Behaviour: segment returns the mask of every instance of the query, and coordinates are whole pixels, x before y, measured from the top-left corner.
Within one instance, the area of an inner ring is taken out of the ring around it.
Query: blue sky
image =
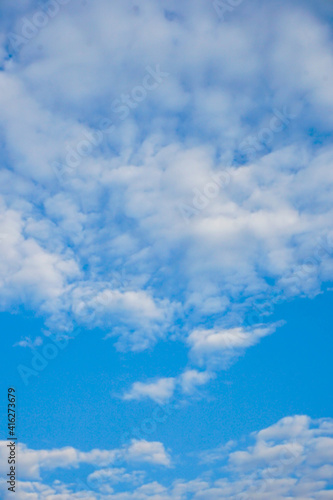
[[[0,315],[2,330],[2,395],[10,385],[17,389],[18,475],[16,498],[34,500],[94,499],[99,500],[265,500],[333,498],[332,303],[333,264],[332,87],[333,74],[332,5],[330,1],[250,1],[131,1],[23,0],[18,6],[3,0],[0,19],[0,250]],[[6,396],[1,399],[0,496],[6,500],[12,496],[6,486]]]

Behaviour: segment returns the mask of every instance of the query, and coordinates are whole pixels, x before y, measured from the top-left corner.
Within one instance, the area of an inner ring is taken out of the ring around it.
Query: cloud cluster
[[[129,390],[123,396],[123,400],[128,401],[150,399],[159,404],[166,403],[173,398],[176,393],[188,396],[196,392],[197,388],[206,384],[212,379],[219,370],[228,368],[238,357],[244,353],[246,349],[257,344],[262,338],[271,334],[275,331],[276,327],[280,326],[284,322],[279,322],[271,325],[259,325],[255,328],[248,328],[238,327],[226,329],[221,328],[205,329],[196,329],[189,333],[186,340],[189,347],[189,356],[190,360],[194,365],[206,368],[206,371],[199,371],[195,368],[188,367],[184,372],[175,377],[164,377],[145,382],[134,382]]]
[[[309,499],[328,500],[332,498],[333,476],[333,423],[331,419],[312,420],[309,416],[300,416],[283,417],[279,422],[248,437],[248,445],[241,445],[234,442],[207,452],[200,457],[205,459],[201,465],[202,471],[200,477],[183,479],[174,478],[171,484],[164,485],[154,481],[149,481],[148,472],[116,467],[108,467],[119,457],[123,460],[158,464],[166,466],[170,466],[170,459],[161,443],[149,443],[145,441],[135,441],[125,450],[103,451],[99,450],[83,453],[73,449],[32,451],[22,446],[20,450],[23,472],[27,481],[20,481],[17,499],[43,500],[51,497],[57,500],[81,499],[110,500],[216,500],[232,498],[236,500],[286,500],[291,498],[301,500]],[[61,467],[79,466],[84,462],[95,466],[96,470],[89,475],[86,480],[76,484],[66,484],[57,480],[50,484],[38,479],[39,472]],[[0,488],[5,490],[5,482],[1,481]]]
[[[17,51],[11,44],[10,33],[21,34],[28,21],[36,22],[36,6],[28,0],[19,8],[5,1],[3,8],[8,14],[2,42],[3,62],[0,74],[1,146],[3,168],[1,174],[2,254],[6,256],[0,272],[0,304],[4,310],[20,304],[48,317],[50,327],[68,329],[73,321],[104,328],[110,336],[119,338],[118,349],[143,350],[176,331],[186,340],[197,360],[209,356],[209,344],[223,338],[217,332],[240,328],[246,312],[257,297],[264,297],[273,286],[283,296],[318,294],[322,283],[333,278],[332,241],[332,147],[326,138],[331,126],[333,60],[330,32],[310,2],[280,2],[277,10],[275,0],[257,8],[244,2],[231,12],[229,21],[221,23],[212,2],[142,1],[139,6],[132,1],[77,4],[69,1]],[[215,333],[203,337],[207,320]],[[121,283],[114,284],[114,274],[125,276]],[[180,333],[175,319],[180,319],[184,327]],[[263,27],[258,38],[257,25]]]
[[[20,479],[40,479],[42,470],[51,470],[59,468],[76,468],[82,464],[89,464],[98,467],[104,467],[118,463],[124,462],[145,463],[159,465],[168,467],[171,463],[170,458],[162,443],[158,442],[150,442],[143,440],[137,440],[133,439],[129,444],[120,449],[106,450],[102,450],[96,449],[89,452],[83,452],[72,447],[48,450],[35,450],[29,449],[26,445],[19,443],[18,447],[20,474]],[[8,441],[0,441],[1,466],[3,473],[6,469],[7,445]]]

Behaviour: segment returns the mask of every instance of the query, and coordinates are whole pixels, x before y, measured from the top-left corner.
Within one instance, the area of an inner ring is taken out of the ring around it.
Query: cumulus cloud
[[[67,447],[58,449],[44,450],[36,450],[30,449],[23,443],[18,443],[18,453],[20,457],[20,478],[31,479],[39,479],[41,475],[41,470],[52,470],[58,468],[76,468],[81,464],[89,464],[101,467],[105,467],[112,464],[124,462],[146,463],[166,466],[170,466],[171,460],[162,443],[158,442],[151,442],[133,439],[128,445],[118,449],[108,450],[95,449],[88,452],[83,452],[72,447]],[[7,447],[8,441],[1,441],[0,451],[2,472],[6,471],[6,465]]]
[[[112,484],[126,483],[128,482],[133,483],[142,482],[144,476],[143,472],[136,471],[128,473],[125,468],[120,468],[112,467],[114,468],[100,469],[90,474],[87,479],[87,483],[92,482]]]
[[[26,235],[27,223],[21,211],[10,209],[0,198],[0,243],[2,258],[0,270],[0,305],[2,309],[7,309],[10,305],[24,302],[31,307],[40,308],[50,313],[56,312],[56,308],[61,297],[65,296],[73,279],[78,279],[80,275],[78,266],[73,256],[69,250],[65,250],[61,253],[49,250],[34,238]]]
[[[149,292],[141,290],[110,289],[107,283],[97,283],[93,285],[84,284],[73,291],[73,312],[78,321],[85,321],[90,325],[105,325],[110,323],[115,325],[105,338],[110,338],[120,336],[120,340],[116,344],[119,349],[131,348],[136,351],[142,350],[153,344],[156,340],[164,336],[165,328],[171,323],[174,313],[175,306],[166,299],[162,300],[151,296]]]
[[[174,378],[161,378],[156,381],[149,383],[135,382],[127,393],[124,394],[123,399],[128,401],[133,400],[138,400],[142,399],[149,398],[153,400],[158,403],[163,403],[169,400],[173,395],[175,387],[176,382]]]
[[[226,366],[273,331],[276,325],[248,326],[244,319],[258,299],[270,303],[270,297],[314,296],[333,275],[333,148],[330,142],[332,124],[333,92],[332,35],[322,11],[332,14],[331,2],[297,1],[243,2],[227,11],[223,24],[212,2],[184,0],[101,1],[80,3],[53,1],[60,12],[48,17],[46,27],[33,27],[33,36],[26,37],[25,23],[34,23],[36,12],[44,8],[29,0],[17,3],[2,0],[0,46],[0,142],[2,166],[0,173],[0,309],[10,311],[19,305],[45,317],[49,330],[70,330],[73,322],[104,329],[103,337],[115,339],[117,349],[138,351],[149,348],[160,339],[181,339],[189,349],[190,366],[180,375],[134,383],[124,397],[129,400],[151,399],[164,403],[176,394],[189,395],[207,383],[217,369]],[[328,477],[331,472],[331,421],[312,421],[307,417],[291,417],[254,435],[255,442],[246,449],[224,450],[226,468],[236,479],[220,476],[180,480],[168,487],[152,481],[128,493],[116,493],[111,484],[107,498],[126,500],[152,498],[241,499],[249,493],[259,500],[275,498],[329,498]],[[95,450],[83,453],[73,448],[34,451],[20,444],[21,469],[33,480],[22,485],[22,498],[80,498],[71,486],[54,482],[51,486],[36,480],[45,470],[64,465],[70,467],[85,463],[109,469],[117,459],[170,465],[170,458],[160,443],[133,442],[122,450]],[[292,454],[282,467],[276,465],[285,446]],[[40,340],[24,338],[20,346],[36,345]],[[13,44],[13,35],[25,37],[19,48]],[[95,497],[89,490],[80,496]]]
[[[222,362],[222,366],[228,363],[234,358],[240,355],[245,349],[258,343],[260,339],[272,333],[275,329],[277,325],[271,325],[267,326],[262,326],[252,329],[245,329],[240,327],[228,329],[197,329],[190,333],[187,340],[190,347],[190,357],[200,365],[205,364],[209,364],[217,368]]]
[[[129,469],[129,464],[125,467],[104,467],[106,463],[114,461],[114,456],[109,457],[110,452],[99,450],[83,453],[73,449],[34,451],[35,455],[31,456],[32,450],[20,449],[23,454],[23,473],[28,477],[26,481],[19,480],[18,498],[46,499],[50,497],[61,500],[68,500],[72,498],[96,498],[100,500],[148,500],[153,497],[162,500],[216,500],[232,498],[239,500],[250,498],[257,500],[279,500],[312,498],[329,500],[332,496],[333,462],[332,448],[333,432],[333,419],[312,420],[309,416],[298,415],[286,417],[269,427],[246,437],[247,443],[230,442],[208,451],[199,477],[180,479],[175,477],[167,486],[149,479],[149,473]],[[57,480],[49,484],[37,478],[36,474],[47,468],[77,466],[84,463],[94,464],[97,469],[88,476],[86,482],[82,482],[79,490],[72,484],[66,484]],[[149,443],[145,441],[133,441],[128,447],[122,450],[122,460],[135,463],[137,461],[170,466],[170,459],[161,443]],[[0,486],[7,500],[5,482],[1,479]],[[27,468],[28,455],[30,465],[38,463],[40,468]]]
[[[162,443],[158,442],[150,442],[143,440],[132,440],[131,444],[127,449],[125,453],[125,458],[130,461],[139,462],[146,462],[152,464],[156,464],[166,466],[170,466],[171,462],[170,458],[165,449]]]
[[[245,3],[229,12],[231,22],[221,23],[212,2],[143,1],[138,6],[127,0],[119,3],[103,1],[98,7],[90,1],[82,9],[69,2],[17,50],[10,45],[9,32],[21,36],[25,18],[33,22],[37,6],[27,0],[19,9],[4,1],[6,38],[0,41],[6,53],[0,77],[0,99],[3,167],[0,193],[4,200],[5,238],[0,241],[5,259],[0,275],[0,302],[6,310],[18,302],[53,319],[53,324],[69,328],[71,321],[85,322],[88,316],[118,339],[117,348],[142,350],[180,329],[175,319],[185,319],[184,331],[196,331],[209,320],[217,333],[222,316],[233,320],[230,328],[239,328],[255,300],[269,294],[272,288],[283,297],[318,294],[323,282],[333,278],[332,171],[333,148],[326,139],[330,131],[333,94],[330,83],[333,73],[332,42],[328,28],[310,2],[266,3],[258,9]],[[125,277],[112,287],[115,274]],[[261,37],[257,37],[257,25],[261,25]],[[314,129],[320,139],[307,132]],[[15,268],[13,259],[23,265]]]
[[[194,393],[198,387],[202,386],[208,383],[215,375],[210,372],[200,372],[195,369],[188,369],[176,377],[170,377],[160,378],[154,381],[148,382],[134,382],[131,387],[130,390],[123,395],[123,399],[128,401],[135,400],[140,400],[149,398],[157,403],[162,404],[168,402],[174,395],[177,390],[180,394],[189,395]]]
[[[195,369],[188,369],[179,377],[179,381],[181,388],[182,392],[186,394],[192,394],[198,386],[201,386],[206,384],[215,376],[211,373],[207,372],[200,372]]]

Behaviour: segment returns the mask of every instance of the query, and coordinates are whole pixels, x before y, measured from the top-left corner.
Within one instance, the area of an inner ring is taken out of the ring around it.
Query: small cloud
[[[149,398],[159,404],[163,404],[169,401],[174,395],[177,389],[184,394],[189,395],[194,393],[198,386],[202,386],[215,377],[215,373],[205,372],[200,372],[195,369],[188,369],[177,377],[163,378],[158,379],[152,382],[135,382],[129,391],[123,395],[123,399],[128,401],[135,400],[140,400]]]
[[[42,345],[43,341],[42,337],[39,336],[34,339],[29,338],[31,337],[26,337],[22,340],[14,344],[14,348],[16,346],[24,347],[25,348],[27,347],[32,349],[35,347]]]
[[[88,476],[88,482],[95,482],[100,484],[105,483],[117,484],[124,483],[129,483],[136,484],[141,483],[144,477],[145,473],[141,471],[137,471],[129,472],[124,468],[119,468],[115,467],[113,468],[109,468],[97,470],[92,473]]]
[[[170,457],[166,451],[163,444],[159,442],[150,442],[143,440],[137,440],[133,439],[130,445],[125,454],[127,461],[137,461],[149,463],[159,465],[163,465],[168,467],[171,465],[171,461]]]
[[[200,372],[194,369],[189,369],[184,372],[179,378],[179,384],[183,393],[186,394],[191,394],[195,391],[198,386],[201,386],[209,382],[213,378],[216,376],[212,373],[206,372]]]
[[[132,386],[129,392],[124,395],[123,398],[125,400],[140,400],[148,398],[153,400],[157,403],[161,404],[171,399],[174,393],[176,382],[176,378],[161,378],[156,381],[149,383],[135,382]]]
[[[220,461],[228,457],[232,448],[236,446],[237,442],[235,441],[229,440],[225,445],[221,445],[213,449],[208,450],[201,453],[200,455],[201,459],[201,463],[213,463],[217,461]]]
[[[216,328],[210,329],[194,329],[186,341],[190,346],[190,355],[193,360],[200,365],[206,364],[211,366],[218,367],[222,366],[225,367],[235,358],[239,356],[247,348],[253,346],[259,342],[261,338],[269,335],[275,331],[276,327],[284,323],[282,321],[271,325],[258,325],[256,328],[248,329],[241,327],[226,329],[220,329]]]

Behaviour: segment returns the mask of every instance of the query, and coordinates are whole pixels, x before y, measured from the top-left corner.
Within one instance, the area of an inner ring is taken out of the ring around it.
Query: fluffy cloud
[[[7,34],[24,35],[26,22],[35,23],[36,6],[27,0],[19,9],[4,1],[7,18],[2,50],[9,51],[0,74],[0,98],[3,166],[1,190],[11,231],[1,242],[6,258],[0,276],[0,298],[4,309],[18,302],[54,319],[53,324],[67,329],[73,320],[84,323],[88,317],[118,338],[117,348],[141,350],[174,333],[194,332],[208,320],[218,336],[221,317],[227,317],[228,329],[238,329],[255,300],[268,295],[272,289],[282,297],[318,294],[322,283],[333,278],[332,170],[333,149],[326,139],[331,127],[329,110],[333,107],[333,95],[330,84],[333,74],[332,43],[329,30],[308,2],[280,2],[278,10],[271,1],[257,9],[245,2],[228,12],[229,22],[221,23],[212,2],[142,1],[139,6],[128,0],[118,4],[103,1],[98,8],[90,2],[80,9],[73,3],[63,4],[44,28],[35,27],[33,35],[16,51]],[[175,318],[183,320],[184,332],[179,330]],[[242,341],[244,348],[260,336]],[[12,258],[23,263],[17,270]],[[257,37],[257,25],[261,26],[261,37]]]
[[[123,395],[123,399],[128,401],[135,400],[140,400],[148,398],[160,404],[166,403],[173,397],[176,390],[183,394],[188,395],[193,394],[197,388],[208,383],[214,376],[214,374],[209,372],[200,372],[195,369],[187,369],[182,374],[177,377],[161,378],[151,382],[136,382],[131,386],[130,390]]]
[[[72,447],[48,450],[35,450],[29,449],[25,444],[18,444],[18,453],[20,457],[20,477],[27,479],[39,479],[42,470],[52,470],[58,468],[66,468],[77,467],[81,464],[89,464],[101,467],[105,467],[111,464],[122,462],[146,463],[166,466],[170,466],[170,458],[162,443],[158,442],[150,442],[143,440],[137,440],[133,439],[128,445],[120,449],[108,450],[102,450],[96,449],[89,452],[83,452]],[[1,441],[0,451],[2,472],[6,471],[6,465],[7,447],[8,441]]]
[[[116,345],[120,349],[125,349],[129,347],[136,351],[143,350],[160,338],[164,336],[166,327],[170,324],[173,317],[175,306],[167,300],[154,299],[149,292],[142,290],[110,289],[107,283],[97,283],[89,285],[85,283],[73,290],[73,313],[79,322],[84,321],[89,325],[96,325],[103,326],[110,323],[115,325],[105,338],[121,336]]]
[[[271,325],[267,326],[262,326],[252,329],[237,328],[227,329],[199,329],[192,331],[188,337],[188,342],[190,346],[190,355],[192,359],[201,365],[207,363],[216,368],[220,366],[224,366],[241,353],[247,348],[257,344],[261,338],[271,334],[275,329],[276,325]]]
[[[46,10],[55,5],[56,15],[48,15],[45,27],[36,26],[36,13],[44,8],[29,0],[16,3],[2,0],[0,46],[0,143],[2,167],[0,174],[0,308],[7,311],[19,305],[45,317],[50,331],[69,331],[73,322],[103,329],[105,338],[116,339],[117,349],[145,350],[161,339],[181,339],[188,348],[191,365],[180,375],[134,384],[124,398],[139,400],[147,397],[163,403],[176,394],[187,395],[207,383],[217,369],[228,364],[275,329],[262,325],[268,307],[250,327],[244,318],[259,300],[270,307],[273,297],[314,296],[333,275],[333,185],[331,136],[333,99],[332,33],[319,13],[325,9],[331,16],[330,2],[299,1],[243,2],[227,10],[223,24],[212,1],[132,0],[77,3],[55,0],[43,6]],[[113,498],[117,500],[211,499],[252,497],[261,500],[276,498],[331,498],[327,480],[331,472],[331,421],[316,422],[306,417],[290,417],[253,436],[254,442],[245,449],[220,448],[212,452],[215,458],[223,451],[225,470],[165,486],[153,480],[128,492],[115,492],[111,466],[120,461],[170,464],[170,458],[161,444],[135,441],[122,450],[95,450],[84,453],[72,448],[33,451],[21,445],[21,468],[33,481],[54,467],[88,464],[103,468],[111,483],[101,492],[77,493],[71,485],[34,481],[22,483],[22,498]],[[25,38],[18,48],[13,41],[13,34]],[[24,346],[40,342],[26,337],[20,344]]]
[[[205,372],[200,372],[194,369],[188,369],[180,376],[179,381],[181,388],[182,392],[186,394],[192,394],[198,386],[202,386],[209,382],[210,379],[214,377],[213,373]]]
[[[0,305],[3,310],[19,300],[33,307],[39,307],[49,313],[55,312],[60,298],[65,296],[69,289],[72,281],[80,276],[78,267],[70,251],[55,252],[48,249],[34,238],[26,234],[29,221],[25,220],[21,212],[7,207],[0,198],[0,243],[2,258],[0,270]]]
[[[94,472],[87,477],[87,482],[93,482],[113,484],[124,483],[131,482],[129,483],[134,483],[142,481],[144,474],[136,471],[134,472],[128,473],[125,468],[108,468],[106,469],[100,469]]]
[[[173,395],[175,387],[175,378],[161,378],[156,381],[149,383],[135,382],[129,391],[123,397],[124,400],[138,400],[142,399],[149,398],[153,400],[158,403],[162,403],[170,399]]]
[[[51,497],[59,500],[68,500],[72,498],[107,500],[148,500],[154,498],[161,500],[219,500],[224,498],[264,500],[278,500],[314,498],[328,500],[332,498],[333,462],[332,448],[333,438],[333,423],[331,419],[313,420],[307,416],[290,416],[282,419],[274,425],[253,434],[247,438],[248,444],[229,443],[205,454],[214,460],[209,460],[208,471],[203,464],[201,476],[193,479],[175,479],[168,486],[149,480],[146,473],[125,468],[102,468],[106,463],[114,461],[115,457],[106,451],[99,450],[83,453],[73,449],[35,451],[33,456],[32,450],[20,449],[20,455],[23,459],[23,472],[30,478],[36,477],[37,472],[56,467],[78,466],[82,463],[94,464],[97,469],[87,477],[86,483],[81,481],[79,488],[72,484],[65,484],[57,480],[50,484],[40,481],[20,481],[17,498],[37,500]],[[134,441],[120,453],[124,461],[138,461],[169,466],[170,460],[161,443],[149,443],[145,441]],[[3,479],[0,484],[6,499],[5,484]],[[35,464],[35,468],[27,468],[27,462]]]
[[[171,461],[169,456],[166,452],[164,447],[162,443],[158,442],[150,442],[143,440],[132,440],[131,444],[127,449],[125,453],[125,457],[130,461],[139,462],[146,462],[151,464],[155,464],[167,466],[170,466]]]

